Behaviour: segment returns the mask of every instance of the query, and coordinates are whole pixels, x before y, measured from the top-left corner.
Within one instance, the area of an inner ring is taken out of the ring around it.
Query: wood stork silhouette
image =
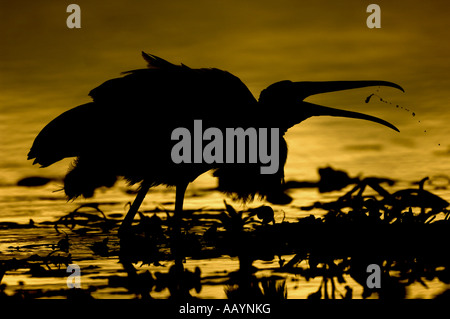
[[[119,232],[130,228],[135,215],[150,188],[157,185],[176,186],[175,215],[182,211],[184,195],[188,184],[207,171],[214,170],[214,176],[219,178],[220,190],[245,200],[251,199],[256,195],[264,197],[280,188],[284,178],[284,166],[287,156],[287,146],[283,136],[289,128],[313,116],[331,116],[361,119],[378,123],[398,131],[395,126],[379,118],[355,112],[336,109],[305,102],[305,98],[315,94],[373,86],[388,86],[404,91],[399,85],[385,81],[277,82],[264,89],[257,100],[241,80],[228,72],[213,68],[192,69],[184,65],[175,65],[154,55],[142,53],[148,68],[124,72],[124,76],[107,81],[90,92],[93,101],[73,108],[61,114],[44,127],[35,139],[27,158],[34,159],[33,163],[46,167],[65,158],[74,157],[75,159],[64,180],[64,189],[69,200],[79,196],[92,197],[96,189],[103,186],[112,187],[118,177],[123,177],[131,184],[140,184],[138,193],[121,225]],[[192,128],[194,119],[202,119],[204,127],[212,127],[223,129],[231,127],[254,128],[280,128],[279,169],[275,174],[260,174],[259,166],[253,164],[185,163],[175,164],[170,155],[174,143],[171,139],[171,132],[178,127]]]

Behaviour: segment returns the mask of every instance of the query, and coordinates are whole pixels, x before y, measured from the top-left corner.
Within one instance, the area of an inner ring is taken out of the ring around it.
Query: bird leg
[[[175,214],[180,215],[178,214],[182,214],[183,208],[184,199],[186,188],[187,190],[188,183],[182,183],[178,185],[177,184],[176,190],[175,209]]]
[[[172,228],[172,246],[171,250],[175,260],[175,267],[179,270],[183,270],[183,266],[182,264],[183,258],[181,240],[182,242],[181,229],[181,215],[183,211],[183,205],[185,192],[188,185],[188,183],[181,183],[176,186],[176,191],[175,208],[174,215],[172,221],[173,221]]]
[[[135,216],[145,197],[150,188],[151,185],[144,180],[142,183],[137,195],[129,210],[122,223],[119,229],[119,236],[122,235],[127,232],[131,229],[131,226]]]

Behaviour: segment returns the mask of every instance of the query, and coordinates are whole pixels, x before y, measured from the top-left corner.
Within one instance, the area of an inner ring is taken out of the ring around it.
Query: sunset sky
[[[2,150],[17,160],[22,159],[33,138],[46,123],[65,110],[90,100],[88,92],[108,79],[120,76],[120,72],[146,66],[139,53],[143,50],[164,58],[176,64],[183,63],[191,67],[215,67],[229,71],[242,79],[257,98],[262,89],[274,82],[287,79],[295,81],[308,80],[355,80],[372,79],[396,82],[406,89],[405,95],[390,89],[382,90],[382,97],[407,109],[409,113],[381,103],[363,103],[363,98],[374,91],[337,93],[311,99],[321,103],[368,113],[382,117],[398,126],[403,134],[391,137],[398,144],[421,148],[425,145],[432,146],[434,151],[446,151],[447,143],[443,137],[450,135],[449,86],[450,65],[448,58],[450,51],[448,10],[450,5],[445,1],[378,1],[381,11],[381,29],[369,29],[366,25],[368,1],[304,1],[292,0],[270,1],[80,1],[75,2],[81,7],[81,29],[69,29],[66,25],[68,2],[42,1],[1,1],[0,6],[0,113],[2,135],[9,136],[2,143]],[[364,123],[354,123],[355,127],[365,128]],[[316,125],[313,120],[304,125]],[[417,116],[413,119],[412,110]],[[319,123],[328,123],[326,119]]]
[[[142,50],[164,57],[171,61],[195,67],[216,67],[228,70],[242,78],[255,94],[270,83],[280,79],[312,80],[354,78],[380,78],[401,81],[403,86],[416,88],[419,84],[424,90],[435,84],[448,86],[448,57],[450,46],[446,33],[448,29],[448,2],[444,1],[380,1],[382,29],[369,29],[366,25],[368,1],[317,1],[313,3],[304,1],[276,1],[132,1],[76,1],[81,8],[81,29],[68,29],[66,25],[66,7],[71,2],[38,1],[2,1],[0,5],[0,20],[2,48],[0,55],[2,97],[19,88],[30,94],[43,94],[86,97],[87,90],[110,77],[117,76],[120,71],[144,66],[139,55]]]

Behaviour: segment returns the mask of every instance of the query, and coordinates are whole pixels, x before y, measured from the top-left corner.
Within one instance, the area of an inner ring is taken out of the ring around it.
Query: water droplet
[[[365,103],[368,103],[369,102],[371,98],[374,94],[369,95],[365,100]]]

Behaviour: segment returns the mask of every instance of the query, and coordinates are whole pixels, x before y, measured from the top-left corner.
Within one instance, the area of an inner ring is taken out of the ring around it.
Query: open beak
[[[295,91],[302,100],[309,96],[318,94],[365,87],[374,86],[386,86],[396,88],[404,92],[403,88],[394,83],[385,81],[329,81],[325,82],[294,82]],[[308,117],[317,116],[330,116],[360,119],[370,121],[381,124],[399,132],[399,131],[395,126],[388,122],[379,118],[372,116],[356,112],[337,109],[314,104],[302,101],[302,107],[306,112]]]
[[[304,107],[308,109],[309,117],[316,116],[330,116],[350,118],[359,119],[365,120],[381,124],[390,128],[398,132],[399,132],[399,129],[390,123],[382,119],[372,116],[361,113],[350,111],[342,110],[338,109],[319,105],[306,102],[303,102]]]

